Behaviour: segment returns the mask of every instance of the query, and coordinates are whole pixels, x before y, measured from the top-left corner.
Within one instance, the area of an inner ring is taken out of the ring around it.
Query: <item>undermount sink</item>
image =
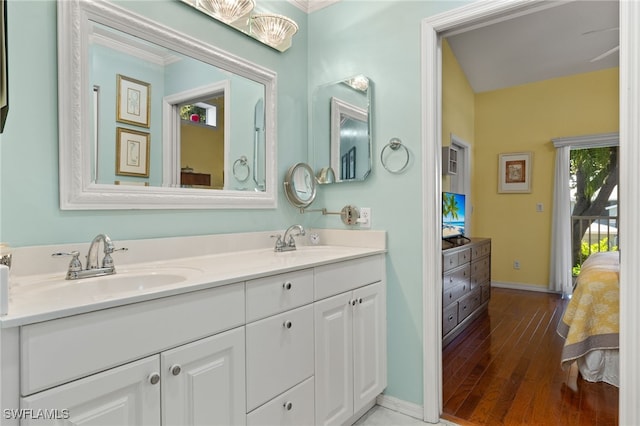
[[[135,293],[142,293],[166,286],[183,282],[200,274],[202,270],[195,268],[178,267],[166,268],[158,268],[130,269],[118,270],[116,274],[110,275],[72,280],[67,280],[61,277],[51,277],[34,282],[21,284],[14,289],[12,298],[28,297],[32,300],[37,299],[47,300],[56,299],[78,299],[98,301]]]

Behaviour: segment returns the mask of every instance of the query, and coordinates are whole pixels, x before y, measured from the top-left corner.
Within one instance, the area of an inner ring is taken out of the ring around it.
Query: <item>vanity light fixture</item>
[[[196,4],[200,6],[204,11],[213,17],[225,23],[230,24],[249,14],[255,6],[254,0],[197,0]]]
[[[251,17],[250,33],[265,44],[275,48],[286,45],[290,45],[292,36],[298,31],[298,26],[293,20],[282,15],[272,14],[256,14]]]
[[[286,16],[267,13],[254,13],[255,0],[180,0],[180,1],[221,22],[281,52],[285,51],[292,45],[292,37],[299,30],[296,22]]]

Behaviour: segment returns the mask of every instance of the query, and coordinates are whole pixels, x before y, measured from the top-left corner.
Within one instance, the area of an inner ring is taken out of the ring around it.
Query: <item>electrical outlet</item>
[[[514,260],[513,263],[513,268],[517,270],[521,269],[520,268],[520,264],[519,260]]]
[[[371,228],[371,208],[365,207],[359,209],[359,217],[358,221],[360,224],[360,228]]]

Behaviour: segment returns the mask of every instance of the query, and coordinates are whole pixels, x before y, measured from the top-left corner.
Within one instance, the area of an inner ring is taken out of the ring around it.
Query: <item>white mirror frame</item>
[[[236,208],[277,208],[276,171],[276,102],[277,88],[276,73],[158,23],[105,1],[91,1],[70,0],[58,2],[59,147],[60,205],[61,210],[140,209],[213,209]],[[89,20],[95,21],[176,51],[263,84],[265,88],[266,187],[264,192],[258,192],[166,187],[125,186],[94,183],[91,179],[91,164],[93,160],[90,148],[93,138],[91,131],[93,97],[89,85],[87,57]]]

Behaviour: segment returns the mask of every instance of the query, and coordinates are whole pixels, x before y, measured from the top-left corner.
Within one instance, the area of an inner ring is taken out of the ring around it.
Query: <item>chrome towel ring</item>
[[[410,154],[408,149],[402,142],[399,138],[392,138],[389,142],[383,149],[381,153],[380,158],[382,164],[385,169],[391,173],[397,174],[401,173],[405,170],[409,163],[410,158]],[[396,156],[405,156],[404,160],[399,162],[402,165],[398,167],[390,167],[387,163],[389,159],[397,152]]]
[[[248,160],[246,156],[242,156],[234,162],[232,168],[234,177],[240,182],[244,182],[247,181],[250,175],[250,167],[248,164]]]

